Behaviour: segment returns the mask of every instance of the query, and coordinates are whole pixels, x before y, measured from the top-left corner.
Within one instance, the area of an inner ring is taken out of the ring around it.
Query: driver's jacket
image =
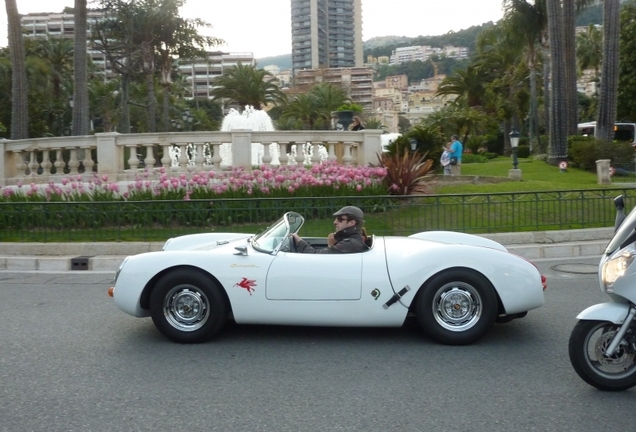
[[[332,253],[354,253],[367,251],[369,249],[365,243],[358,227],[356,226],[352,226],[336,232],[334,236],[337,242],[333,246],[325,248],[317,249],[313,247],[303,240],[298,241],[296,245],[297,252],[302,253],[321,253],[325,254]]]

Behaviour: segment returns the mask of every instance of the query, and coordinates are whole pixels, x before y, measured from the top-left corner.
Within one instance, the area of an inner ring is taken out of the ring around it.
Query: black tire
[[[178,269],[170,272],[161,278],[155,286],[150,298],[150,309],[152,320],[159,331],[170,340],[181,343],[201,343],[209,340],[221,330],[228,317],[228,306],[221,290],[216,283],[207,276],[193,269]]]
[[[636,373],[635,352],[630,343],[623,339],[612,357],[606,358],[603,354],[620,327],[610,322],[580,320],[573,329],[569,341],[569,355],[572,366],[579,376],[587,383],[601,390],[608,391],[622,391],[634,387],[636,383]],[[631,328],[625,336],[635,340]]]
[[[416,311],[419,324],[425,333],[438,342],[450,345],[463,345],[473,343],[483,337],[494,324],[497,314],[498,306],[496,293],[490,283],[482,276],[472,271],[465,269],[458,269],[438,274],[434,277],[422,288],[423,292],[418,296]]]

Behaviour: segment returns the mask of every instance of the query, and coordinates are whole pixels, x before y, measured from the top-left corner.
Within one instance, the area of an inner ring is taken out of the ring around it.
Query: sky
[[[211,24],[213,28],[201,30],[202,34],[219,37],[225,40],[227,44],[218,48],[224,51],[237,52],[252,52],[256,59],[266,57],[291,53],[291,17],[290,0],[187,0],[181,11],[183,18],[200,18]],[[450,31],[457,31],[490,21],[497,21],[504,15],[501,8],[502,0],[362,0],[363,41],[379,36],[405,36],[409,37],[442,35]],[[24,14],[35,12],[60,12],[67,6],[72,7],[75,0],[17,0],[18,12]],[[0,8],[0,46],[7,46],[6,6]]]

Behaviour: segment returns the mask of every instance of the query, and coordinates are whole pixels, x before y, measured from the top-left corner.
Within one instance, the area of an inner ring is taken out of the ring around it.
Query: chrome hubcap
[[[437,322],[444,328],[451,331],[459,332],[464,331],[474,326],[479,320],[481,316],[483,308],[482,302],[479,294],[474,287],[463,282],[454,282],[445,285],[438,290],[433,299],[433,313]]]
[[[175,328],[182,331],[193,331],[203,327],[209,316],[209,303],[207,298],[203,292],[196,287],[189,285],[180,285],[169,291],[165,298],[164,305],[164,315],[169,323]]]

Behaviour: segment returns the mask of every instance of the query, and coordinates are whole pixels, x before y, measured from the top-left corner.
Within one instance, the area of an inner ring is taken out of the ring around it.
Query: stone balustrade
[[[364,130],[359,132],[339,131],[266,131],[234,130],[229,132],[180,132],[133,134],[103,133],[87,136],[40,138],[17,140],[0,140],[0,185],[4,186],[22,183],[45,183],[59,180],[66,176],[91,176],[95,173],[107,175],[111,181],[133,180],[143,169],[157,170],[162,169],[177,174],[204,171],[221,171],[237,165],[249,169],[255,165],[308,165],[330,161],[336,161],[343,164],[364,166],[378,162],[378,154],[382,151],[381,130]]]

